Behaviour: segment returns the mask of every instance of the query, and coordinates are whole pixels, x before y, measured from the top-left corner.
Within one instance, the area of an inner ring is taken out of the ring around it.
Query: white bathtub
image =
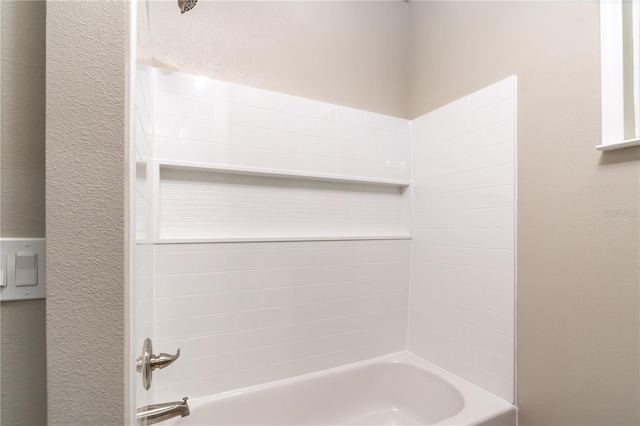
[[[458,425],[485,425],[516,426],[516,410],[513,405],[408,352],[395,354],[255,386],[190,400],[191,416],[173,419],[163,424],[180,426],[223,425]]]

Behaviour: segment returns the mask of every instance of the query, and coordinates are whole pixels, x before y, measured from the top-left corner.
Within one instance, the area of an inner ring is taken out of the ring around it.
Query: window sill
[[[607,144],[603,144],[596,146],[596,150],[601,151],[609,151],[638,146],[640,146],[640,137],[635,139],[631,139],[616,143]]]

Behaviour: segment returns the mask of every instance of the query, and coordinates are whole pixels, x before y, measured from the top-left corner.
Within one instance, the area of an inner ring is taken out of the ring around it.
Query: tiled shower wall
[[[513,401],[514,393],[515,189],[515,157],[516,79],[511,77],[417,119],[412,122],[412,163],[414,202],[409,333],[409,350],[429,360],[509,401]]]
[[[316,101],[183,74],[155,69],[156,97],[156,129],[155,146],[157,159],[255,168],[336,176],[397,180],[409,180],[409,125],[406,120]]]
[[[180,361],[157,374],[156,390],[159,400],[170,400],[188,395],[195,397],[283,378],[403,350],[406,346],[407,306],[409,279],[409,241],[388,241],[302,242],[201,244],[171,244],[156,246],[156,288],[157,350],[173,351],[179,346],[183,352]]]
[[[156,160],[264,169],[339,177],[408,182],[413,167],[413,241],[393,240],[154,244],[153,303],[156,353],[182,351],[180,360],[153,377],[158,401],[200,396],[274,380],[402,350],[409,349],[508,400],[513,399],[514,181],[515,79],[508,79],[412,122],[275,93],[153,69],[155,121],[152,137]]]
[[[171,400],[185,396],[196,397],[336,366],[406,349],[410,241],[395,240],[238,243],[155,244],[155,351],[173,352],[180,347],[181,360],[154,375],[154,384],[158,400]],[[405,120],[241,86],[156,70],[156,131],[155,138],[156,160],[256,169],[325,176],[394,181],[409,181],[409,123]],[[173,208],[171,224],[176,234],[193,224],[194,218],[177,210],[221,188],[208,186],[199,194],[194,192],[195,185],[172,179],[171,196],[194,197],[174,207],[161,203],[158,213],[163,219],[167,208]],[[228,194],[242,199],[251,210],[264,208],[239,189]],[[211,204],[192,204],[208,217],[216,214]],[[365,206],[380,198],[364,194],[359,202]],[[316,209],[331,214],[328,202]],[[184,179],[199,177],[187,171]],[[167,196],[163,185],[158,195]],[[172,170],[166,178],[182,172]],[[314,186],[309,184],[307,190],[311,196]],[[250,184],[261,185],[259,178]]]
[[[135,180],[136,184],[134,197],[135,211],[135,242],[133,256],[134,279],[133,286],[134,302],[130,305],[133,312],[133,329],[134,335],[131,340],[132,347],[130,357],[134,359],[141,355],[143,340],[148,337],[154,340],[155,325],[154,320],[154,248],[152,244],[152,227],[153,191],[151,167],[154,155],[153,133],[154,107],[153,69],[138,64],[135,75],[136,83],[135,118]],[[142,388],[140,375],[133,372],[133,387],[132,392],[136,392],[136,401],[140,407],[155,402],[154,388],[147,392]],[[138,1],[139,15],[145,16],[144,3]],[[144,31],[139,31],[139,36],[144,36]],[[144,21],[138,19],[139,24]]]
[[[135,157],[136,161],[136,221],[135,225],[136,235],[136,241],[140,243],[152,243],[153,227],[152,213],[153,209],[153,175],[151,167],[155,156],[154,130],[155,110],[154,72],[153,68],[138,65],[136,75],[136,96],[135,109],[136,121],[135,125],[136,135]]]

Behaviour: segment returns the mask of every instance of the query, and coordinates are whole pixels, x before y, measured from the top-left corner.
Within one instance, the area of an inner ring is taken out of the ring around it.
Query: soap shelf
[[[313,236],[297,237],[240,237],[218,238],[160,238],[155,244],[194,244],[217,243],[244,242],[299,242],[322,241],[351,241],[374,240],[409,240],[413,237],[407,234],[405,235],[399,235],[395,236],[387,235],[374,236],[370,235],[364,236],[349,236],[345,235],[327,236],[321,236],[317,237]]]
[[[375,178],[348,176],[318,173],[312,173],[253,167],[244,167],[206,163],[180,162],[164,160],[159,160],[157,164],[161,169],[185,169],[216,172],[263,176],[293,178],[300,178],[308,180],[316,180],[352,183],[406,187],[410,186],[410,181],[382,179]]]
[[[361,240],[410,239],[410,181],[384,179],[214,164],[156,160],[154,167],[154,242],[160,244],[238,242]],[[356,224],[356,232],[352,233],[350,224]]]

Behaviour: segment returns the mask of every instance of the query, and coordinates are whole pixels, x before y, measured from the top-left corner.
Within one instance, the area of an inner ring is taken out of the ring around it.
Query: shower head
[[[197,0],[178,0],[178,4],[182,14],[194,8],[197,2]]]

